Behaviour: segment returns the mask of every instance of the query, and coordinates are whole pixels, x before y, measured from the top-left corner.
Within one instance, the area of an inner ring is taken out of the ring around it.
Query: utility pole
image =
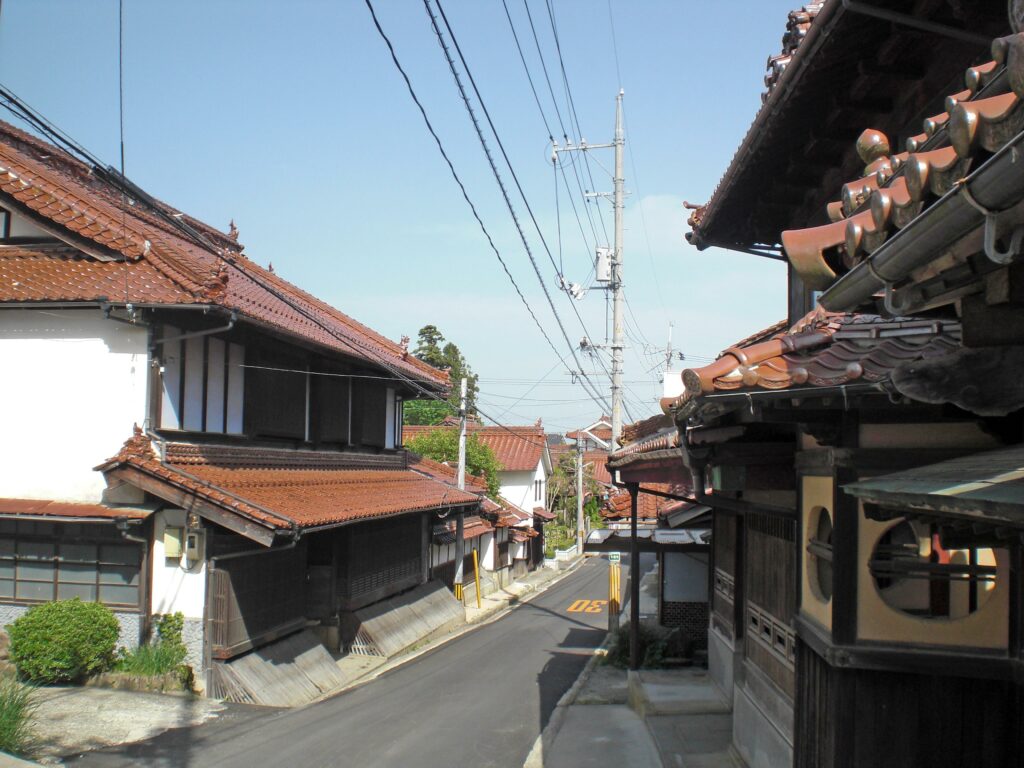
[[[673,350],[672,347],[672,339],[674,322],[669,321],[668,340],[666,351],[666,372],[671,370]]]
[[[613,301],[613,318],[611,387],[612,403],[612,434],[610,453],[619,447],[622,428],[624,324],[624,302],[622,273],[623,257],[624,173],[624,135],[622,109],[624,90],[620,89],[616,99],[616,111],[614,141],[609,144],[589,144],[583,139],[577,144],[568,143],[564,146],[553,143],[552,161],[557,163],[558,153],[569,151],[587,151],[593,149],[614,148],[614,189],[612,194],[614,213],[614,242],[609,261],[610,274],[607,278],[597,277],[600,282],[608,282],[608,290],[612,291]],[[586,197],[608,197],[607,193],[591,192]],[[605,248],[598,248],[598,262],[609,250]]]
[[[623,261],[624,165],[624,137],[622,111],[622,101],[624,92],[621,88],[616,99],[616,111],[614,144],[615,156],[614,179],[614,248],[612,256],[610,289],[613,293],[612,383],[611,389],[612,401],[612,435],[610,452],[614,452],[619,446],[622,429],[622,423],[624,324],[623,313],[624,302],[622,269]]]
[[[460,428],[458,450],[457,486],[460,491],[465,490],[466,450],[467,412],[467,379],[462,377],[460,387]],[[460,509],[456,516],[456,557],[454,583],[454,595],[458,600],[463,601],[463,575],[465,554],[464,535],[464,512]]]
[[[576,446],[577,450],[576,463],[576,468],[577,526],[577,535],[576,539],[577,547],[577,554],[582,556],[584,541],[583,491],[583,460],[582,439],[578,439]]]

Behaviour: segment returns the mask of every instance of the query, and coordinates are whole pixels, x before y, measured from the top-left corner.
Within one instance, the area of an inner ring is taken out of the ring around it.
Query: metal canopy
[[[682,530],[651,529],[637,531],[637,544],[640,552],[687,551],[705,551],[709,548],[711,533],[709,529],[686,529]],[[630,530],[596,529],[589,533],[584,543],[584,552],[608,552],[629,551],[631,545]]]
[[[1024,529],[1024,444],[1009,448],[983,452],[845,485],[845,491],[866,503],[888,508],[905,509]]]

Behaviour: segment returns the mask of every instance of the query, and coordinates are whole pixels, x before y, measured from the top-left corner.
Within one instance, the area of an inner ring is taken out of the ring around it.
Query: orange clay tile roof
[[[701,248],[717,244],[742,247],[778,244],[780,230],[828,221],[824,216],[830,184],[838,187],[863,169],[864,159],[820,127],[827,124],[845,134],[861,120],[891,134],[908,135],[907,125],[935,103],[936,90],[945,87],[967,68],[967,97],[954,85],[954,100],[975,97],[972,80],[983,85],[994,80],[996,68],[989,62],[974,67],[985,36],[1005,34],[1006,14],[997,3],[964,3],[957,24],[980,39],[976,42],[936,36],[922,37],[910,28],[854,12],[838,0],[826,0],[805,30],[804,38],[793,54],[784,48],[782,59],[769,59],[768,91],[761,108],[707,205],[694,207],[687,239]],[[917,153],[934,132],[943,133],[947,115],[940,113],[925,119],[925,130],[908,142],[908,151]],[[919,20],[941,21],[943,11],[936,5],[916,10]],[[896,171],[899,157],[894,155],[890,173]],[[883,93],[889,101],[882,107],[877,100]],[[824,179],[824,184],[808,184],[807,179]]]
[[[137,430],[117,455],[96,469],[116,475],[125,470],[136,470],[175,490],[188,492],[209,503],[271,529],[299,528],[338,524],[417,511],[461,505],[478,505],[480,498],[406,468],[403,456],[364,456],[305,451],[274,450],[167,443],[162,461],[157,455],[150,440]]]
[[[486,426],[470,423],[467,427],[467,433],[474,436],[494,452],[504,471],[533,471],[541,460],[546,443],[543,427],[539,425],[506,427]],[[408,425],[403,427],[403,440],[406,445],[415,437],[441,429],[456,429],[455,427],[439,426]]]
[[[433,478],[452,485],[457,485],[457,468],[414,453],[409,452],[408,456],[409,468]],[[484,494],[487,490],[486,480],[481,477],[466,473],[465,478],[466,490],[478,494]]]
[[[690,504],[686,501],[667,498],[640,491],[637,498],[638,519],[652,522]],[[609,520],[628,520],[631,516],[631,501],[629,491],[619,490],[610,496],[601,511],[602,517]],[[660,492],[688,496],[693,492],[688,486],[663,483],[644,483],[642,487]]]
[[[96,504],[88,504],[47,500],[35,500],[0,498],[0,515],[9,515],[33,517],[80,518],[98,518],[114,520],[118,518],[143,519],[151,515],[152,511],[136,508],[109,507]]]
[[[476,515],[468,515],[464,517],[463,532],[463,539],[468,540],[495,531],[495,526],[486,520]],[[453,543],[456,539],[457,522],[453,519],[448,519],[442,523],[434,526],[432,532],[434,543],[440,544]]]
[[[241,255],[241,246],[231,238],[156,201],[155,208],[190,225],[208,241],[202,246],[159,216],[143,201],[122,202],[122,193],[99,173],[61,150],[0,121],[0,199],[4,206],[40,222],[74,247],[0,247],[0,302],[103,301],[141,305],[207,304],[238,312],[243,318],[349,356],[398,368],[406,375],[440,388],[448,385],[448,375],[409,355],[405,349]]]
[[[674,422],[666,414],[656,414],[654,416],[623,426],[621,444],[625,446],[654,434],[666,428],[674,426]]]
[[[583,457],[585,466],[589,465],[591,467],[593,479],[599,483],[609,486],[612,482],[611,476],[606,465],[608,458],[608,451],[590,451],[584,453]]]
[[[906,318],[886,319],[876,315],[825,312],[819,308],[786,332],[744,347],[729,347],[713,364],[683,371],[685,391],[675,404],[680,405],[700,396],[721,391],[749,391],[836,386],[857,382],[875,383],[887,381],[897,367],[919,360],[946,355],[960,348],[960,324],[951,320]]]

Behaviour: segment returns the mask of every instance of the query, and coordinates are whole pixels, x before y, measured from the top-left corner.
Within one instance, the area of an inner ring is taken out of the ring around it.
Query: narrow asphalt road
[[[68,763],[78,766],[222,766],[248,768],[264,766],[352,766],[360,768],[520,768],[563,693],[571,686],[605,633],[607,618],[601,602],[607,598],[607,562],[592,558],[567,577],[498,620],[471,631],[361,687],[303,709],[287,711],[245,710],[196,728],[170,731],[146,742],[83,755]]]

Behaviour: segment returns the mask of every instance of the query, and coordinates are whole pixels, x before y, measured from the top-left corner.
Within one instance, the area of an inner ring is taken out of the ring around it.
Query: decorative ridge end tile
[[[939,196],[946,193],[966,171],[966,161],[962,161],[955,148],[950,146],[929,151],[911,154],[905,165],[904,176],[906,183],[906,189],[912,201],[921,202],[929,192]]]
[[[994,152],[1024,128],[1024,111],[1020,107],[1020,97],[1012,91],[1008,93],[958,104],[951,115],[949,127],[950,140],[957,154],[962,158],[969,158],[976,146],[980,146],[990,152]]]

